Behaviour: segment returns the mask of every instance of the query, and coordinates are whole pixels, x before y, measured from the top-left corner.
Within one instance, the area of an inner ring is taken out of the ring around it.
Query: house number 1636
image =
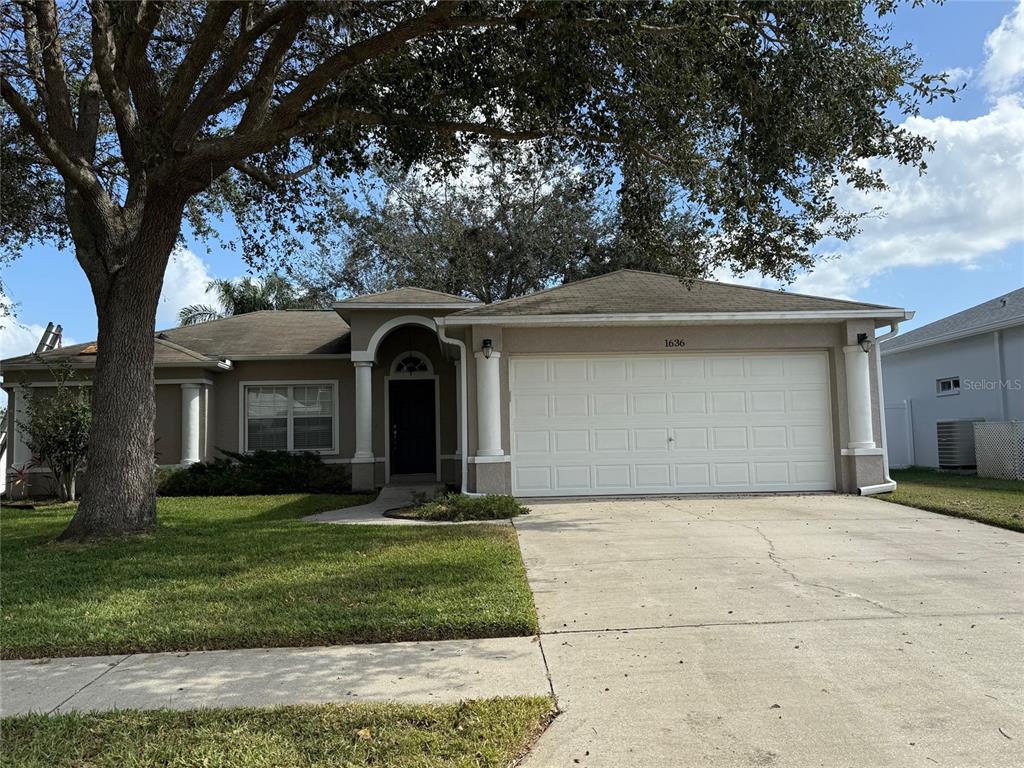
[[[666,348],[678,348],[685,347],[685,343],[684,339],[680,338],[665,338],[664,343]]]

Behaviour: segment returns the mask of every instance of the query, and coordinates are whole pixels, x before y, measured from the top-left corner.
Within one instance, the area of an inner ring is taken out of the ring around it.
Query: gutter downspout
[[[468,415],[467,368],[468,356],[465,341],[447,336],[443,317],[434,318],[437,328],[438,337],[442,342],[455,345],[459,348],[460,360],[460,385],[462,397],[461,401],[457,404],[460,411],[461,475],[461,492],[465,495],[480,495],[468,493]]]
[[[899,322],[890,323],[890,331],[880,336],[875,336],[873,348],[876,370],[880,420],[880,432],[882,452],[884,482],[880,484],[858,488],[859,495],[866,496],[890,492],[896,489],[897,484],[890,476],[886,427],[884,392],[880,350],[880,343],[896,335],[899,329]]]

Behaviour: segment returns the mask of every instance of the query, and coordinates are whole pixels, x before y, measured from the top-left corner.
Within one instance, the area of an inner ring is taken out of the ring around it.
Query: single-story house
[[[687,284],[670,275],[623,270],[488,305],[416,287],[340,300],[327,311],[263,311],[156,333],[156,461],[167,466],[214,458],[219,449],[315,451],[326,461],[349,464],[354,489],[372,489],[403,475],[434,478],[470,492],[540,496],[830,491],[872,493],[890,487],[883,461],[883,410],[876,355],[871,352],[876,329],[890,327],[911,316],[904,309],[706,281]],[[3,360],[4,388],[9,392],[14,466],[29,458],[15,425],[21,387],[47,387],[49,372],[34,356]],[[96,344],[81,344],[44,353],[46,361],[68,360],[87,377],[95,361]]]
[[[1002,422],[1024,420],[1024,287],[881,342],[880,347],[885,398],[889,461],[894,466],[956,467],[973,464],[973,427],[969,422],[980,420]],[[950,455],[939,460],[939,423],[948,425],[942,439],[952,447],[961,442],[968,450],[965,456]],[[957,425],[966,437],[963,441],[954,440]]]

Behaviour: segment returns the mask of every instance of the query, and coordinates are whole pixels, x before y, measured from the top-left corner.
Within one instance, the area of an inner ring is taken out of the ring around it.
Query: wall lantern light
[[[857,342],[865,353],[869,353],[873,346],[873,340],[869,338],[868,333],[858,333],[857,338]]]
[[[492,352],[493,348],[493,344],[492,339],[487,338],[482,341],[482,352],[485,359],[490,359]]]

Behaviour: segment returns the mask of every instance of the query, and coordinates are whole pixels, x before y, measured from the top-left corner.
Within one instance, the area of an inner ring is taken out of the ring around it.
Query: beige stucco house
[[[156,334],[156,463],[172,466],[210,459],[220,450],[315,450],[325,461],[350,465],[354,489],[371,489],[402,476],[433,478],[471,492],[542,496],[827,491],[872,493],[887,489],[877,356],[871,352],[876,329],[890,327],[911,316],[903,309],[711,282],[682,283],[674,276],[625,270],[488,305],[424,289],[408,288],[338,301],[330,311],[261,311]],[[33,355],[2,361],[3,385],[10,397],[11,465],[20,466],[30,458],[16,428],[21,387],[45,387],[51,374]],[[44,352],[44,358],[69,360],[87,379],[97,351],[93,343]]]

